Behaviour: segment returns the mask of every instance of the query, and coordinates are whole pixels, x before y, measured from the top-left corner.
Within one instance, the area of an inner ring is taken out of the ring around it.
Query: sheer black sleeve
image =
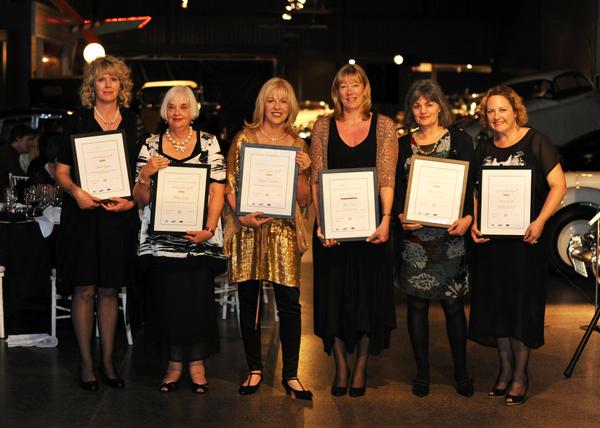
[[[535,133],[532,139],[531,146],[532,153],[537,159],[545,178],[553,169],[556,165],[560,163],[560,155],[548,137],[538,131],[534,131]]]

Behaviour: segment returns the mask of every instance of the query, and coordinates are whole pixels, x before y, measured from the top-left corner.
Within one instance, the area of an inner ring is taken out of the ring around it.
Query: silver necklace
[[[171,145],[173,146],[176,151],[180,152],[184,152],[186,149],[186,147],[192,137],[193,131],[192,127],[190,125],[189,130],[187,137],[184,140],[178,141],[171,137],[169,129],[166,130],[166,136]]]
[[[272,136],[266,133],[262,128],[263,127],[258,127],[259,131],[266,137],[270,139],[272,141],[278,141],[284,138],[287,134],[287,133],[282,134],[281,136],[275,137]]]
[[[105,127],[109,128],[110,127],[115,123],[118,117],[119,113],[120,112],[118,108],[112,121],[110,122],[109,122],[105,119],[104,118],[95,106],[94,107],[94,111],[100,120],[104,123]]]

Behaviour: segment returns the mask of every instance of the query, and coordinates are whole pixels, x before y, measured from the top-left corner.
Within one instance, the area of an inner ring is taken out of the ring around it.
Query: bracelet
[[[215,234],[215,229],[212,228],[208,226],[206,226],[204,230],[210,232],[213,237]]]
[[[137,182],[142,184],[145,185],[150,185],[150,182],[143,179],[141,174],[140,174],[137,179]]]
[[[392,214],[389,212],[384,212],[383,214],[382,212],[382,217],[383,217],[387,216],[392,217]]]

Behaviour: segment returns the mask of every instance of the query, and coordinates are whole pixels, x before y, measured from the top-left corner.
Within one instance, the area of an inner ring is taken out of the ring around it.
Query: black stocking
[[[335,336],[334,340],[333,351],[336,368],[336,375],[334,383],[334,387],[344,387],[348,386],[349,368],[347,359],[347,355],[345,343],[339,338]]]
[[[361,388],[365,386],[366,380],[366,374],[369,351],[370,339],[365,333],[358,342],[356,359],[353,374],[351,387],[356,388]]]
[[[525,394],[528,384],[528,378],[527,369],[530,352],[530,348],[522,342],[514,338],[510,338],[514,357],[514,365],[513,382],[510,389],[509,394],[518,396]]]
[[[78,286],[74,288],[72,299],[71,314],[73,326],[79,349],[81,358],[81,371],[80,375],[83,382],[95,380],[93,360],[91,346],[91,340],[93,325],[95,286],[90,285],[88,286]]]
[[[417,367],[417,374],[416,379],[429,382],[428,339],[428,318],[429,300],[423,299],[418,297],[407,295],[407,324],[411,343]]]
[[[116,289],[108,288],[98,288],[98,307],[97,312],[98,324],[102,347],[102,362],[106,375],[110,378],[117,378],[112,359],[114,348],[114,342],[116,327],[118,319],[118,294]]]
[[[497,389],[504,389],[509,385],[513,376],[514,359],[512,346],[511,345],[511,339],[507,337],[496,338],[497,344],[497,349],[500,366],[500,372],[494,388]]]
[[[441,303],[446,319],[446,329],[454,364],[454,376],[457,381],[468,379],[468,375],[466,363],[466,319],[464,311],[463,297],[456,298],[442,299]]]

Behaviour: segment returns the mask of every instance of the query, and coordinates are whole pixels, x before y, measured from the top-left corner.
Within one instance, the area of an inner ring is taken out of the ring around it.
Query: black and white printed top
[[[141,225],[138,255],[143,256],[182,258],[200,256],[204,255],[223,258],[222,245],[222,230],[220,220],[215,235],[209,240],[200,244],[194,244],[180,236],[164,235],[151,235],[147,233],[151,215],[151,207],[149,203],[140,211]],[[217,138],[213,135],[198,130],[198,141],[193,151],[189,157],[180,160],[172,158],[162,151],[162,142],[163,134],[150,136],[141,147],[136,164],[136,178],[138,177],[141,169],[153,156],[161,156],[170,160],[172,165],[179,163],[196,164],[207,164],[211,166],[209,182],[226,183],[226,165]]]

